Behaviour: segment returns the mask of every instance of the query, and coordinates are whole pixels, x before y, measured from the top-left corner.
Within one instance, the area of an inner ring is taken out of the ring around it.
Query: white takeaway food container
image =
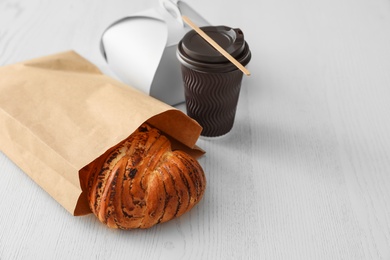
[[[101,39],[101,51],[110,69],[121,81],[146,93],[170,105],[175,105],[184,102],[184,92],[182,76],[181,75],[180,64],[176,57],[176,51],[178,43],[182,38],[191,28],[184,23],[181,18],[183,14],[187,16],[199,26],[206,26],[210,24],[188,5],[184,2],[179,0],[159,0],[159,4],[157,8],[150,9],[120,19],[111,24],[104,32]]]

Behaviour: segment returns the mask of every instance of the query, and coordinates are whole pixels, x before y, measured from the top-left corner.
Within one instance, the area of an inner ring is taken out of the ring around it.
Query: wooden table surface
[[[279,259],[390,259],[390,0],[272,0],[223,1],[185,0],[214,26],[222,24],[243,29],[253,55],[249,67],[252,75],[244,79],[233,130],[224,138],[213,140],[200,139],[197,144],[208,152],[199,160],[206,173],[208,184],[204,199],[189,213],[173,221],[145,230],[121,231],[108,229],[97,221],[93,215],[73,217],[1,152],[0,154],[0,209],[0,259]],[[71,49],[75,50],[95,64],[105,73],[112,74],[99,52],[99,40],[104,29],[113,21],[157,5],[157,0],[108,1],[94,0],[1,0],[0,5],[0,66]]]

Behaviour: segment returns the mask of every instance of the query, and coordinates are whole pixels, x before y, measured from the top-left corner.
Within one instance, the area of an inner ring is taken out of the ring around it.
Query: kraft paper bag
[[[0,67],[0,149],[5,154],[68,211],[74,215],[82,215],[90,213],[83,184],[88,176],[88,165],[112,149],[137,129],[142,123],[147,122],[165,133],[172,142],[174,149],[179,148],[196,157],[205,152],[195,145],[201,131],[201,126],[180,111],[137,90],[101,73],[98,68],[73,51],[60,53],[7,66]]]

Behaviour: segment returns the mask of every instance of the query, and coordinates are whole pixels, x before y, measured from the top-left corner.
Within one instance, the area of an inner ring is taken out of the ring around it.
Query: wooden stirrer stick
[[[196,25],[186,16],[182,16],[183,21],[187,24],[205,40],[213,47],[231,62],[246,75],[250,77],[250,73],[248,69],[247,69],[241,64],[233,57],[227,52],[217,43],[211,38],[202,30]]]

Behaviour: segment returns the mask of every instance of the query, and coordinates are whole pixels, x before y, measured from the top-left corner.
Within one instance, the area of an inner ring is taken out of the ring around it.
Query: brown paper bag
[[[0,68],[0,149],[15,163],[67,210],[74,215],[82,215],[90,212],[82,185],[86,177],[87,165],[125,139],[146,121],[169,136],[174,146],[182,149],[196,157],[204,152],[195,145],[202,128],[193,120],[180,111],[115,80],[101,73],[99,69],[73,51],[69,51]]]

